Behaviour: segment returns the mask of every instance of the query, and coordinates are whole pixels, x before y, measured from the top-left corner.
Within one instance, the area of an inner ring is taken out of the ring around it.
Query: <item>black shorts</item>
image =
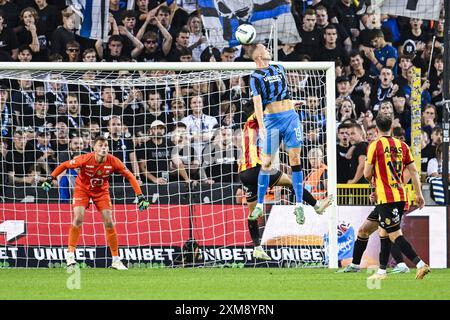
[[[375,206],[372,212],[368,215],[367,220],[372,221],[378,222],[379,220],[379,215],[377,210],[378,206]]]
[[[377,205],[377,209],[379,216],[379,221],[380,227],[384,229],[387,233],[391,233],[400,230],[400,225],[404,210],[405,204],[404,200],[399,202],[381,204]]]
[[[258,166],[252,168],[241,172],[239,174],[240,179],[242,184],[243,184],[243,188],[246,193],[246,198],[247,202],[253,202],[257,200],[258,180],[258,176],[261,168],[258,164]],[[282,175],[282,172],[276,171],[277,172],[270,176],[269,187],[271,187],[277,184]]]

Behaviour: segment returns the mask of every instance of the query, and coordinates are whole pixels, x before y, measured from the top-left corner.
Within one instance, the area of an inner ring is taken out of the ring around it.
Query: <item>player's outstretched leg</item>
[[[256,259],[267,260],[271,260],[271,257],[265,252],[260,243],[260,237],[259,230],[258,221],[248,219],[248,226],[251,237],[254,245],[253,256]],[[255,202],[251,202],[253,203],[248,203],[248,207],[250,212],[252,212],[256,204]]]
[[[411,271],[410,270],[406,264],[403,259],[403,256],[399,248],[393,243],[391,247],[391,254],[393,258],[396,262],[396,266],[395,267],[390,273],[394,274],[399,273],[408,273]]]
[[[124,265],[120,259],[119,255],[117,235],[112,219],[112,211],[108,209],[104,209],[106,210],[102,210],[102,214],[105,227],[106,231],[106,236],[108,245],[109,245],[112,256],[112,263],[111,268],[118,270],[127,270],[128,268]]]
[[[380,248],[381,246],[379,257],[379,263],[380,263],[378,271],[368,278],[368,279],[375,280],[382,280],[387,278],[387,274],[386,271],[389,257],[391,249],[391,242],[388,235],[387,234],[383,229],[381,232],[380,230]]]
[[[80,229],[82,225],[84,220],[85,208],[82,206],[78,206],[73,208],[73,212],[74,216],[73,219],[72,224],[69,231],[68,248],[68,252],[66,258],[66,263],[67,267],[70,267],[76,265],[75,255],[75,251],[77,246],[80,234]]]
[[[403,254],[415,264],[417,269],[416,274],[416,279],[423,279],[427,274],[431,272],[429,266],[423,261],[421,259],[417,254],[411,245],[404,237],[399,230],[394,233],[390,234],[391,241],[395,243],[400,249]]]
[[[254,221],[263,216],[263,205],[265,197],[268,187],[270,183],[271,167],[271,156],[269,155],[263,154],[261,158],[262,158],[262,165],[258,175],[257,201],[256,207],[253,209],[248,218],[249,221]]]

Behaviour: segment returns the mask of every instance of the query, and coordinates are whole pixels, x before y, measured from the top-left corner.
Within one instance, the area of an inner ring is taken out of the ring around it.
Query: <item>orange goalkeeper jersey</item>
[[[56,179],[57,176],[67,169],[74,169],[78,168],[80,169],[77,177],[75,181],[75,188],[79,188],[94,193],[102,193],[109,190],[109,178],[114,173],[118,173],[127,178],[137,195],[142,194],[141,189],[136,179],[121,160],[110,154],[107,155],[106,160],[102,163],[98,163],[95,158],[95,154],[93,151],[92,153],[81,155],[74,158],[59,165],[52,173],[52,177]]]

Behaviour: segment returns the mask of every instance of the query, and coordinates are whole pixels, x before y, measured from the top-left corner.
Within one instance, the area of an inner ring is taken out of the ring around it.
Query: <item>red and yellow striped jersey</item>
[[[378,204],[389,203],[403,201],[407,201],[407,195],[406,190],[403,184],[403,172],[405,167],[409,164],[414,162],[410,149],[405,143],[395,138],[388,136],[382,136],[370,144],[367,153],[367,158],[366,163],[374,165],[374,173],[375,185],[378,202]]]
[[[253,114],[249,116],[244,126],[242,134],[242,149],[239,166],[239,172],[241,172],[252,168],[262,163],[260,156],[260,148],[258,148],[257,144],[259,129],[259,127],[256,116],[257,115]]]

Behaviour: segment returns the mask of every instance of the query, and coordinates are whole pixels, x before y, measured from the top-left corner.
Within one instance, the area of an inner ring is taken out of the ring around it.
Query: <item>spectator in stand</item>
[[[101,41],[97,41],[96,44],[97,53],[99,57],[102,61],[109,62],[115,62],[126,61],[127,57],[123,53],[123,41],[121,35],[111,35],[108,40],[107,45],[107,50],[103,51],[103,47]]]
[[[54,6],[47,3],[47,0],[34,0],[36,9],[38,13],[39,19],[43,24],[43,30],[47,38],[48,39],[52,39],[52,34],[62,22],[61,12]]]
[[[85,49],[82,54],[82,61],[85,62],[96,62],[97,60],[96,52],[95,49],[91,48],[87,48],[89,49]]]
[[[118,101],[116,99],[114,87],[106,86],[102,88],[102,104],[99,110],[92,110],[94,116],[100,125],[101,132],[107,129],[109,121],[113,115],[118,116],[122,116],[124,110],[118,105]]]
[[[427,177],[430,178],[441,178],[442,176],[443,156],[443,146],[441,142],[436,148],[436,157],[431,159],[428,163],[427,170]],[[449,173],[448,179],[450,180],[450,175]]]
[[[431,139],[427,131],[422,131],[422,135],[425,136],[422,140],[426,146],[422,146],[421,155],[422,162],[421,164],[422,172],[426,172],[427,170],[428,163],[431,159],[436,157],[436,147],[442,143],[442,128],[438,127],[434,127],[431,133]]]
[[[337,125],[338,125],[342,124],[345,120],[350,119],[357,119],[357,115],[355,110],[355,106],[353,102],[350,98],[346,98],[348,99],[344,99],[337,105],[338,107],[337,112],[337,116],[336,121],[337,119]]]
[[[5,18],[6,16],[4,12],[0,10],[0,61],[12,61],[17,59],[19,43],[15,34],[12,30],[5,25]]]
[[[368,49],[372,48],[371,38],[370,38],[372,30],[381,30],[383,33],[387,44],[392,46],[393,42],[393,36],[389,28],[381,24],[381,14],[376,12],[372,12],[366,15],[368,16],[363,21],[365,28],[360,33],[358,38],[360,43],[359,46],[359,51],[363,52]]]
[[[27,136],[24,131],[18,129],[14,132],[12,147],[6,156],[6,164],[9,184],[17,187],[22,185],[30,185],[35,183],[35,175],[29,174],[33,169],[36,162],[35,156],[41,156],[42,154],[33,150],[27,142]]]
[[[33,55],[32,57],[32,52],[31,48],[27,45],[21,45],[18,50],[18,57],[17,57],[19,62],[28,62],[32,61]]]
[[[189,29],[186,27],[182,27],[177,33],[175,37],[175,41],[172,45],[171,49],[167,56],[167,60],[171,62],[175,62],[179,61],[180,52],[181,48],[188,48],[189,41],[190,35]]]
[[[56,123],[56,119],[54,116],[48,115],[48,111],[49,107],[47,102],[45,98],[40,97],[35,100],[34,106],[34,116],[30,116],[25,118],[23,123],[26,127],[30,126],[34,128],[47,128],[54,127]]]
[[[78,42],[74,41],[71,41],[66,44],[66,57],[67,57],[65,61],[70,62],[76,62],[80,61],[80,45]]]
[[[405,130],[401,127],[394,127],[392,130],[392,136],[395,138],[404,142],[406,142],[405,134]]]
[[[326,165],[324,162],[323,150],[319,147],[317,148],[313,148],[309,151],[307,155],[311,168],[310,173],[306,176],[304,184],[304,188],[310,192],[315,199],[325,199],[327,196],[327,182],[328,170]]]
[[[364,87],[367,83],[371,88],[374,84],[374,81],[372,77],[369,76],[369,74],[364,67],[364,60],[360,52],[355,51],[350,54],[350,64],[352,71],[350,75],[350,85],[351,97],[357,106],[358,110],[362,109],[366,111],[366,106],[364,100]]]
[[[147,100],[144,106],[141,107],[136,116],[136,132],[140,132],[144,133],[147,132],[147,128],[156,120],[159,120],[164,123],[168,123],[167,122],[168,115],[163,111],[162,105],[162,101],[160,92],[156,90],[149,90],[147,93]]]
[[[360,23],[359,18],[357,15],[357,9],[355,5],[352,0],[338,0],[333,9],[339,22],[345,29],[347,33],[351,38],[353,43],[356,43],[360,34],[359,25]]]
[[[168,125],[168,132],[172,132],[175,128],[178,123],[182,121],[182,120],[186,115],[186,108],[184,100],[181,98],[175,98],[171,101],[170,106],[170,112],[168,118],[167,127]]]
[[[149,4],[149,0],[137,0],[135,3],[135,7],[136,15],[137,19],[136,24],[137,29],[140,29],[144,24],[150,12]],[[152,4],[153,6],[153,2],[152,0]]]
[[[184,124],[180,122],[172,133],[171,140],[174,145],[171,154],[171,158],[170,169],[174,171],[174,176],[176,176],[179,181],[183,181],[187,183],[191,183],[194,187],[201,181],[208,180],[203,168],[200,164],[200,160],[199,155],[189,142],[189,135]]]
[[[100,126],[98,122],[94,120],[91,120],[89,124],[89,129],[91,136],[91,140],[94,141],[95,141],[95,138],[99,136],[101,133],[101,131]]]
[[[155,13],[156,18],[166,30],[173,34],[174,31],[171,26],[171,14],[172,12],[170,8],[164,4],[157,7],[156,14]],[[157,33],[160,40],[164,37],[160,30],[154,25],[150,29],[150,31]],[[160,47],[163,43],[159,43]]]
[[[349,139],[352,146],[349,150],[347,154],[347,158],[350,158],[350,179],[346,182],[349,184],[367,183],[364,177],[363,173],[368,144],[365,140],[364,134],[363,130],[359,124],[353,124],[349,126]]]
[[[109,11],[111,15],[114,19],[117,24],[120,24],[121,22],[121,16],[123,9],[120,9],[120,0],[109,0],[109,6]],[[104,0],[107,1],[108,1],[108,0]]]
[[[50,74],[48,83],[46,87],[48,91],[45,93],[45,97],[49,105],[49,109],[48,113],[51,115],[66,115],[67,111],[65,103],[65,99],[67,91],[67,85],[64,81],[64,79],[61,74],[55,73]]]
[[[327,19],[328,21],[328,17],[330,22],[335,23],[339,23],[334,10],[330,1],[324,0],[326,1],[318,0],[312,0],[307,10],[310,8],[311,9],[315,11],[320,10],[324,10],[321,8],[324,8],[326,13],[327,13]]]
[[[206,38],[203,33],[203,27],[202,23],[201,16],[196,13],[189,16],[187,25],[190,32],[190,35],[188,45],[192,50],[192,54],[193,58],[192,61],[197,62],[201,62],[200,56],[203,51],[207,48]]]
[[[203,166],[208,178],[206,182],[211,184],[215,182],[218,183],[230,183],[237,182],[238,163],[237,162],[239,158],[238,151],[234,146],[232,142],[233,132],[231,128],[223,127],[218,132],[217,137],[214,141],[207,145],[203,151]]]
[[[12,134],[14,125],[13,111],[9,102],[9,88],[1,83],[0,86],[0,112],[1,130],[0,135],[4,140],[3,141],[10,143],[10,139],[12,138]]]
[[[143,35],[142,41],[144,45],[144,49],[141,53],[137,58],[138,61],[143,62],[156,62],[165,60],[165,56],[169,53],[172,45],[172,36],[167,32],[162,33],[169,38],[165,38],[162,48],[159,45],[158,35],[154,32],[150,31]]]
[[[110,153],[121,160],[132,173],[133,173],[139,182],[140,179],[139,168],[133,143],[132,139],[128,138],[124,136],[124,130],[120,116],[112,115],[108,123],[108,131],[105,136],[108,138],[108,142]],[[117,178],[112,179],[114,182],[119,183],[124,181],[122,176],[116,175]]]
[[[317,19],[316,25],[318,29],[324,32],[325,28],[331,25],[336,27],[336,39],[338,46],[344,49],[348,53],[350,53],[352,49],[352,44],[350,36],[347,33],[342,25],[338,23],[329,23],[328,13],[327,9],[323,6],[318,6],[315,11],[316,11],[316,15]]]
[[[62,118],[65,119],[70,131],[72,134],[75,133],[80,137],[80,130],[87,125],[88,121],[81,114],[81,108],[78,99],[77,95],[74,93],[69,93],[66,98],[65,103],[66,103],[67,115]]]
[[[222,52],[220,58],[222,59],[219,61],[224,62],[234,62],[236,51],[237,50],[233,47],[226,47],[222,49]]]
[[[424,50],[429,39],[429,34],[424,30],[423,25],[423,20],[416,18],[410,18],[408,27],[402,30],[400,42],[402,44],[407,40],[412,40],[415,42],[416,48],[418,55],[421,55]],[[401,50],[401,47],[398,49]]]
[[[43,174],[50,174],[52,170],[56,167],[57,163],[57,155],[55,149],[56,149],[52,142],[52,133],[54,130],[45,127],[36,128],[36,138],[32,145],[31,149],[35,151],[36,153],[35,157],[36,161],[42,169]]]
[[[32,87],[32,82],[27,79],[31,78],[31,74],[26,73],[22,74],[23,78],[17,81],[19,85],[18,90],[13,90],[11,97],[11,103],[12,111],[14,114],[13,124],[16,126],[24,126],[24,121],[26,117],[32,117],[34,113],[35,94]]]
[[[215,117],[210,116],[203,114],[203,106],[204,108],[203,100],[201,96],[192,96],[190,100],[190,107],[192,112],[193,113],[182,119],[182,121],[186,126],[192,142],[197,154],[200,155],[206,143],[210,141],[212,137],[214,132],[214,128],[218,126],[218,123]]]
[[[55,139],[52,144],[54,147],[57,154],[58,161],[56,162],[60,163],[60,158],[59,158],[62,151],[64,151],[68,149],[69,141],[70,137],[69,136],[69,129],[66,123],[62,119],[56,123],[55,128]]]
[[[4,21],[3,23],[15,33],[19,32],[22,28],[23,27],[19,25],[19,20],[20,12],[19,7],[14,3],[10,1],[4,0],[0,0],[0,9],[4,14]]]
[[[21,23],[24,27],[21,31],[17,33],[17,39],[21,45],[29,45],[33,53],[33,57],[34,61],[48,61],[49,47],[49,42],[44,32],[42,25],[39,21],[39,17],[36,10],[34,8],[28,7],[23,10],[20,14]]]
[[[345,50],[341,46],[337,44],[337,29],[335,25],[330,25],[324,28],[323,39],[324,37],[324,45],[320,49],[317,56],[317,60],[322,61],[334,61],[340,59],[344,66],[349,66],[349,61],[348,56]]]
[[[363,48],[364,55],[371,61],[370,70],[370,74],[373,76],[378,76],[383,68],[387,67],[393,70],[394,78],[397,74],[397,64],[398,54],[396,49],[386,43],[384,35],[382,31],[374,29],[370,34],[370,39],[371,43],[375,49],[369,48]]]
[[[53,31],[51,41],[52,47],[52,53],[58,53],[64,57],[65,57],[66,53],[66,47],[67,43],[77,40],[75,38],[74,30],[75,26],[73,14],[74,13],[67,9],[62,11],[62,20],[63,24]]]
[[[189,48],[181,48],[179,51],[179,61],[187,63],[192,62],[193,57],[192,54],[192,50]]]
[[[82,154],[82,151],[84,146],[84,142],[82,137],[75,135],[73,135],[70,139],[69,146],[67,150],[60,152],[59,157],[60,160],[64,162],[73,159],[77,156]]]
[[[171,157],[171,149],[165,137],[166,133],[166,126],[161,120],[155,120],[150,125],[148,134],[150,135],[150,140],[146,142],[145,149],[140,149],[137,155],[140,171],[147,182],[157,184],[166,184],[170,181],[169,174],[170,169],[169,164]]]
[[[437,125],[436,118],[437,120],[437,111],[435,106],[431,104],[428,104],[424,109],[422,113],[422,120],[421,118],[422,126],[422,131],[426,131],[430,136],[432,135],[432,131]]]
[[[316,55],[319,50],[321,43],[322,36],[322,32],[316,28],[316,24],[317,20],[316,13],[313,9],[309,8],[305,12],[303,19],[303,24],[299,32],[302,42],[296,45],[295,51],[299,54],[305,54],[311,56]]]
[[[365,102],[371,103],[366,105],[367,108],[371,108],[375,116],[378,112],[380,107],[381,102],[385,100],[392,100],[394,104],[395,109],[398,114],[402,113],[404,110],[406,100],[405,98],[405,94],[402,88],[401,88],[393,83],[394,77],[393,70],[388,67],[383,67],[378,78],[378,81],[374,87],[370,88],[369,94],[370,100]]]

